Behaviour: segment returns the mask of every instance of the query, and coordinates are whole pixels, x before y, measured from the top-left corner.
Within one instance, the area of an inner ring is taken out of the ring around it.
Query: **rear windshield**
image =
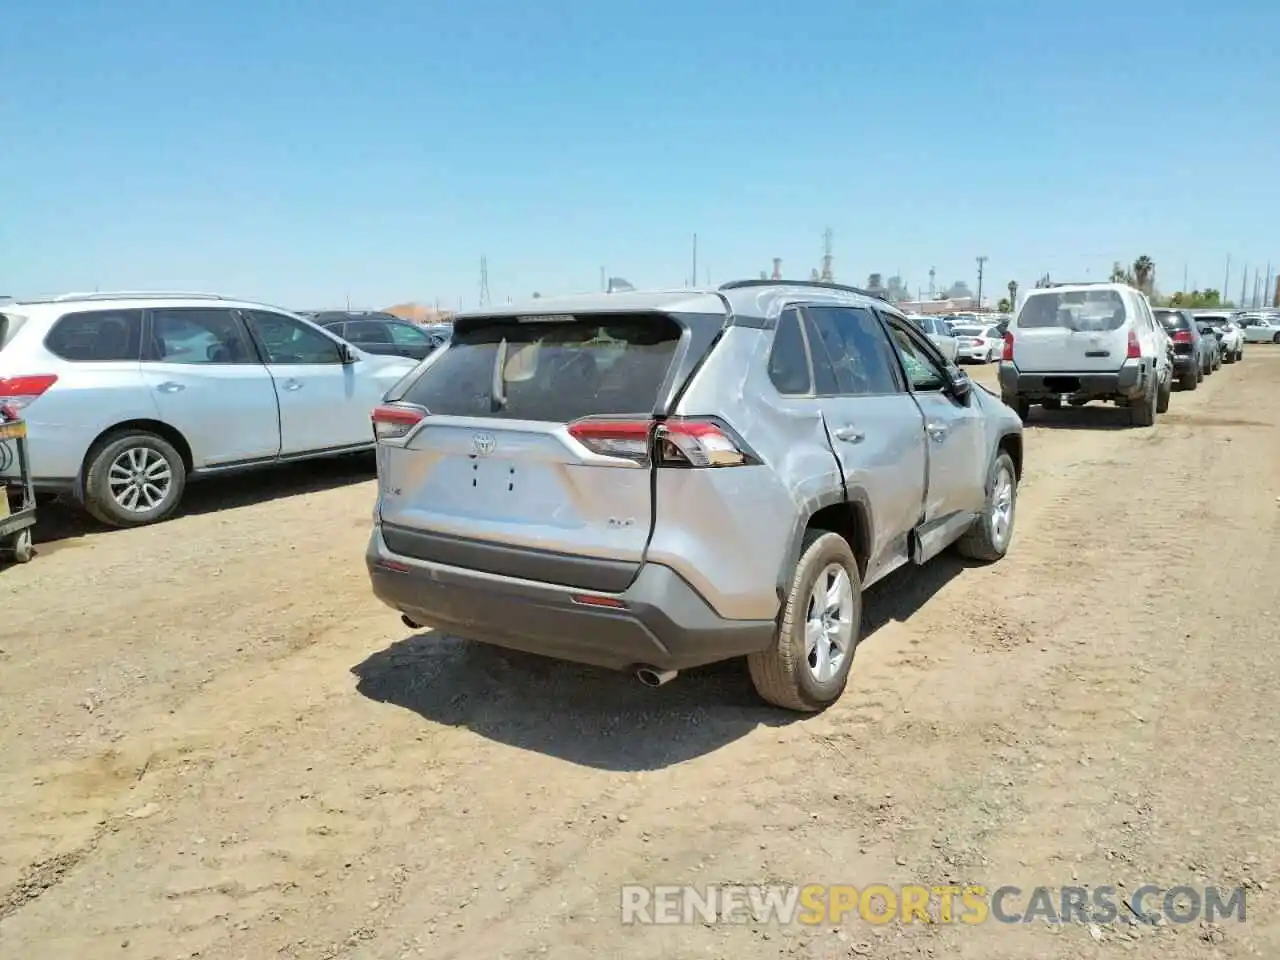
[[[14,317],[0,313],[0,350],[2,350],[12,337],[16,331],[20,318]]]
[[[1125,324],[1126,312],[1124,300],[1114,289],[1038,293],[1028,297],[1018,316],[1017,324],[1018,328],[1062,328],[1079,331],[1102,331],[1119,329]]]
[[[1186,316],[1178,311],[1162,310],[1155,310],[1154,314],[1166,330],[1174,331],[1190,329],[1190,323]]]
[[[682,331],[673,319],[659,315],[545,323],[502,321],[454,334],[446,347],[404,394],[403,401],[424,406],[431,414],[567,422],[587,416],[643,415],[652,412]]]
[[[952,332],[958,336],[971,337],[981,337],[985,332],[985,328],[974,326],[961,326],[957,325],[952,328]]]

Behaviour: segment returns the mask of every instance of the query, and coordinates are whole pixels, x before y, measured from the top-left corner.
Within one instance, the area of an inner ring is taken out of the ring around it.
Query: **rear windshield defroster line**
[[[503,318],[467,326],[455,333],[448,347],[403,394],[403,402],[419,405],[436,415],[560,422],[568,422],[588,416],[646,415],[653,411],[675,354],[682,330],[674,319],[657,313],[638,316],[600,316],[532,323]]]

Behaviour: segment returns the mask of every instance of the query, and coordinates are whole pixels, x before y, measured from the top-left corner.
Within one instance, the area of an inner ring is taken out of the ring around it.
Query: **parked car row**
[[[761,280],[726,284],[715,291],[633,292],[550,299],[456,316],[452,342],[397,385],[372,415],[378,439],[378,499],[366,560],[374,592],[412,627],[430,624],[451,635],[635,673],[644,684],[661,685],[686,668],[743,655],[760,696],[781,707],[810,712],[832,703],[844,689],[859,636],[863,590],[905,564],[924,564],[954,543],[965,556],[988,562],[1004,557],[1013,535],[1018,482],[1023,470],[1022,422],[995,394],[975,385],[926,331],[890,304],[835,285]]]
[[[1193,311],[1176,308],[1152,308],[1145,294],[1125,283],[1063,284],[1030,290],[1005,334],[1000,376],[1002,398],[1026,421],[1034,404],[1049,410],[1106,400],[1127,409],[1134,426],[1150,426],[1170,405],[1173,387],[1190,391],[1224,364],[1242,360],[1245,342],[1253,341],[1280,343],[1280,322],[1264,315],[1247,316],[1219,311]]]

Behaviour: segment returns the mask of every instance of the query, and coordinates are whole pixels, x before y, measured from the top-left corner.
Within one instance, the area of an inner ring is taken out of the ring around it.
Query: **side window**
[[[425,332],[412,324],[404,323],[394,323],[388,322],[386,326],[394,343],[404,346],[419,346],[432,341]]]
[[[172,363],[199,364],[231,364],[258,363],[258,358],[241,329],[233,312],[227,309],[187,308],[165,308],[151,311],[151,326],[149,342],[144,356],[146,360]]]
[[[898,354],[914,391],[941,391],[947,383],[943,369],[929,352],[910,333],[905,327],[895,324],[891,327]]]
[[[246,317],[251,329],[265,351],[268,363],[297,365],[304,364],[341,364],[341,357],[337,343],[310,326],[297,319],[268,311],[247,311]]]
[[[807,352],[798,311],[793,308],[783,311],[779,319],[768,364],[769,377],[781,395],[806,395],[813,392]]]
[[[53,354],[65,360],[76,362],[136,361],[140,359],[142,316],[141,310],[101,310],[65,314],[57,321],[46,338],[45,345]]]
[[[835,306],[811,306],[804,309],[809,322],[810,346],[813,354],[816,393],[837,393],[843,395],[883,395],[897,392],[897,383],[893,374],[894,360],[891,347],[885,337],[875,316],[866,309]],[[822,378],[819,374],[819,348],[830,360],[834,389],[823,389]]]
[[[365,321],[350,321],[346,326],[346,332],[345,339],[354,344],[368,343],[381,344],[391,344],[392,340],[387,325],[379,321]]]

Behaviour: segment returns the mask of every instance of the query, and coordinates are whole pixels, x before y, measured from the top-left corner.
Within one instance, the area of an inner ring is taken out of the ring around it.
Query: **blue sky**
[[[986,290],[1050,271],[1060,279],[1101,278],[1113,259],[1152,255],[1163,289],[1180,288],[1185,262],[1192,285],[1221,287],[1229,253],[1237,297],[1241,264],[1280,266],[1280,56],[1280,3],[1258,0],[958,4],[939,0],[877,5],[812,0],[805,4],[512,2],[163,1],[7,0],[0,15],[0,294],[119,288],[211,289],[298,307],[383,306],[406,299],[475,305],[483,254],[493,299],[597,288],[601,266],[639,286],[681,286],[689,280],[692,234],[699,234],[699,281],[755,276],[779,255],[787,275],[804,276],[819,261],[824,227],[834,230],[836,279],[862,283],[869,272],[903,273],[914,288],[937,266],[939,283],[976,279],[975,255],[988,255]]]

